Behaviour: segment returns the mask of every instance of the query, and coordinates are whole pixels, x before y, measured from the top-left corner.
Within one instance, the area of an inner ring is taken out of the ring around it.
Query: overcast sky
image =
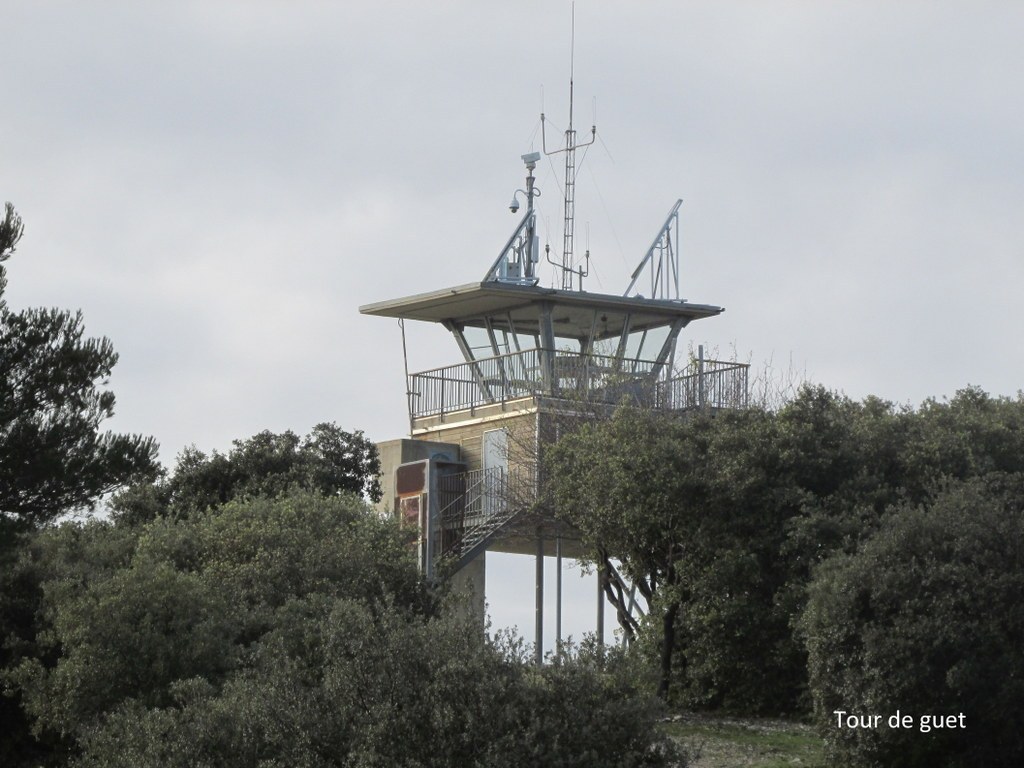
[[[9,305],[82,308],[90,334],[110,336],[121,357],[111,384],[119,398],[115,429],[155,435],[167,465],[187,443],[209,451],[264,429],[306,431],[328,420],[383,441],[407,431],[400,337],[396,321],[359,316],[358,305],[481,279],[512,230],[511,192],[524,183],[520,154],[540,147],[539,114],[543,108],[555,130],[566,128],[570,6],[568,2],[318,2],[181,0],[169,3],[0,0],[4,107],[0,125],[0,200],[12,200],[26,222],[26,235],[9,268]],[[691,301],[726,306],[725,315],[690,325],[686,341],[789,369],[857,398],[872,394],[912,405],[971,384],[1013,396],[1024,382],[1024,44],[1024,4],[1016,2],[578,2],[576,6],[576,128],[588,130],[596,112],[599,141],[586,156],[577,184],[577,237],[593,254],[589,290],[618,294],[675,200],[681,196],[682,294]],[[457,363],[459,353],[442,330],[409,327],[411,369]],[[561,247],[557,159],[538,168],[543,237]],[[532,566],[494,562],[492,585],[519,569],[528,581]],[[497,621],[522,623],[527,603]]]

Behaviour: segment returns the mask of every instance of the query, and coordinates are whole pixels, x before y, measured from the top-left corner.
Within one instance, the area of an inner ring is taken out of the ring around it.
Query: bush
[[[311,766],[442,768],[512,768],[521,764],[546,768],[617,768],[670,766],[675,753],[665,736],[656,731],[651,698],[639,696],[613,666],[586,656],[571,657],[539,671],[522,662],[517,644],[488,644],[479,626],[458,610],[427,620],[379,604],[374,611],[347,600],[319,601],[307,599],[292,606],[292,622],[259,643],[256,665],[232,676],[219,691],[200,678],[174,685],[175,703],[168,707],[150,709],[130,701],[89,734],[79,768],[155,768]]]
[[[563,648],[563,654],[542,669],[520,664],[523,675],[516,689],[517,699],[509,702],[513,725],[497,741],[487,766],[556,766],[568,768],[664,766],[685,764],[684,754],[657,726],[657,716],[662,710],[662,703],[651,694],[655,682],[652,668],[643,666],[637,654],[587,645],[580,649]]]
[[[1015,766],[1024,764],[1024,735],[1015,720],[1024,703],[1024,539],[1024,475],[992,475],[946,486],[928,506],[898,508],[885,519],[877,534],[854,554],[835,556],[816,571],[802,623],[809,655],[810,683],[815,712],[834,757],[856,765],[947,766]],[[838,727],[834,710],[883,716],[879,727],[870,729]],[[966,728],[920,731],[920,717],[964,713]],[[897,711],[914,716],[913,728],[887,728],[887,717]]]
[[[53,763],[86,766],[343,766],[351,768],[378,766],[534,766],[669,766],[675,753],[656,727],[656,701],[642,693],[618,657],[592,653],[570,654],[542,671],[527,664],[519,641],[489,641],[482,625],[460,606],[447,607],[423,585],[397,522],[380,518],[354,496],[329,497],[294,491],[281,497],[239,500],[180,519],[162,517],[150,522],[67,524],[39,533],[19,567],[41,591],[36,638],[19,646],[20,665],[1,676],[19,695],[37,733],[51,737]]]

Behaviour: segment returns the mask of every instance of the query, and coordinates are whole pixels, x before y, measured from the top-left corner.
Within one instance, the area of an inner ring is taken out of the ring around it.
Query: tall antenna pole
[[[574,2],[571,6],[570,80],[569,109],[568,127],[565,132],[565,159],[564,218],[562,265],[562,289],[572,289],[573,267],[575,184],[576,169],[575,164],[575,133],[573,125],[574,76]]]
[[[571,13],[570,80],[569,107],[569,120],[565,135],[565,145],[563,149],[548,152],[546,148],[546,136],[544,131],[545,115],[541,112],[543,150],[547,156],[565,152],[563,246],[561,264],[557,265],[561,271],[561,289],[572,290],[574,278],[578,276],[581,290],[583,277],[588,273],[582,268],[576,270],[574,262],[575,188],[576,168],[575,153],[577,149],[588,146],[596,141],[596,126],[592,126],[592,135],[590,140],[583,144],[577,144],[573,124],[574,88],[574,2]]]

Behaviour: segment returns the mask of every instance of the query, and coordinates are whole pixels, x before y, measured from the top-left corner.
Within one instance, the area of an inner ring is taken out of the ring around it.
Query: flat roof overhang
[[[484,318],[509,315],[518,329],[537,331],[543,306],[550,309],[556,336],[577,335],[568,329],[590,328],[595,311],[618,315],[630,314],[630,328],[636,330],[662,326],[681,319],[687,323],[696,319],[715,316],[725,311],[722,307],[671,300],[619,296],[494,282],[468,284],[431,292],[361,306],[359,310],[362,314],[465,326],[485,327]],[[559,333],[563,327],[568,333]]]

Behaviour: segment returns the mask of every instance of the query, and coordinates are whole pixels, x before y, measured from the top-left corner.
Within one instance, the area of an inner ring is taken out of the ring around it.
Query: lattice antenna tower
[[[596,139],[596,125],[592,125],[590,140],[583,143],[578,143],[573,125],[574,67],[574,2],[572,8],[570,64],[569,113],[568,125],[564,133],[565,143],[563,148],[548,151],[546,147],[545,114],[541,112],[542,136],[542,145],[544,153],[549,156],[564,153],[565,157],[563,246],[561,258],[561,263],[553,262],[548,254],[547,260],[561,271],[561,289],[572,290],[575,277],[579,279],[579,290],[582,290],[583,280],[589,273],[589,249],[586,254],[584,266],[577,268],[574,261],[574,242],[575,210],[576,150],[590,146]]]

